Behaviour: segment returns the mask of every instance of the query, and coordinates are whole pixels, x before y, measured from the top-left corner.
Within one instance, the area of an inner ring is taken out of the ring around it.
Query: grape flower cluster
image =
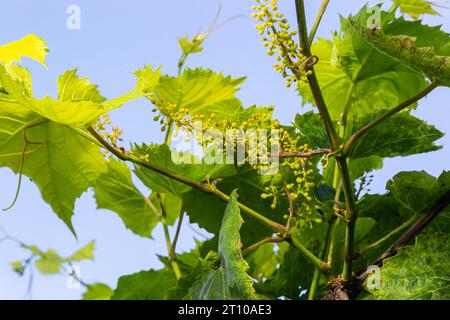
[[[260,23],[255,26],[262,37],[263,44],[267,49],[267,55],[274,56],[277,62],[272,66],[286,79],[286,86],[289,87],[295,82],[300,81],[306,81],[306,76],[313,72],[308,68],[315,63],[316,57],[307,57],[302,53],[302,49],[293,38],[298,33],[295,30],[291,31],[291,27],[287,20],[279,10],[276,0],[256,0],[257,4],[251,8],[256,11],[252,16]]]

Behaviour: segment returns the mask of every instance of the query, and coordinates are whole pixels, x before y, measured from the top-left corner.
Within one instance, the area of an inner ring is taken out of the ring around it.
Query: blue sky
[[[275,114],[286,125],[299,112],[307,110],[301,108],[301,101],[293,89],[286,89],[283,82],[272,68],[272,59],[266,55],[254,26],[250,7],[255,2],[240,0],[191,0],[187,1],[121,0],[45,0],[35,1],[16,0],[3,2],[0,14],[0,43],[7,43],[32,32],[47,40],[50,51],[47,61],[49,70],[26,60],[33,76],[33,86],[36,96],[56,95],[56,83],[58,75],[68,69],[79,68],[79,75],[90,78],[93,83],[100,84],[101,93],[107,97],[114,97],[132,88],[135,80],[130,73],[146,64],[162,66],[165,73],[174,74],[180,53],[176,37],[194,34],[200,30],[205,31],[221,5],[223,19],[239,15],[244,15],[221,28],[206,40],[204,52],[191,58],[188,62],[191,67],[199,66],[208,67],[236,77],[248,76],[238,95],[245,105],[276,105]],[[88,282],[104,282],[114,287],[119,276],[161,266],[154,253],[165,254],[162,230],[158,228],[154,233],[154,240],[140,238],[129,232],[115,214],[102,210],[98,211],[90,190],[77,201],[73,222],[78,234],[78,242],[42,200],[37,188],[30,181],[24,181],[19,200],[15,207],[6,213],[0,212],[0,224],[11,234],[27,243],[37,245],[44,249],[53,248],[62,254],[68,254],[96,238],[96,257],[94,262],[80,263],[82,279]],[[436,153],[387,160],[372,185],[372,191],[383,192],[386,181],[400,170],[425,170],[435,175],[450,167],[450,138],[446,136],[438,142],[446,147]],[[158,124],[152,121],[151,106],[144,100],[138,100],[111,114],[113,122],[124,130],[127,141],[144,142],[162,142]],[[14,260],[25,258],[27,253],[9,241],[0,244],[0,299],[21,299],[27,288],[27,279],[18,277],[10,270],[9,263]],[[450,90],[438,89],[421,103],[415,113],[444,132],[450,132],[449,112]],[[33,299],[78,299],[83,291],[67,289],[66,276],[43,276],[35,274],[33,285]],[[329,37],[332,30],[339,29],[339,13],[345,15],[358,10],[366,1],[340,1],[332,1],[318,33],[322,37]],[[0,207],[6,207],[13,198],[17,180],[10,170],[2,168],[0,172]],[[81,8],[81,30],[66,29],[67,7],[74,4]],[[192,231],[185,226],[180,243],[180,250],[189,250],[194,244]],[[445,17],[425,17],[429,24],[443,24],[445,30],[450,30],[449,11],[443,10]],[[294,21],[293,1],[278,0],[279,4],[290,20]],[[308,19],[312,20],[321,2],[317,0],[307,0]]]

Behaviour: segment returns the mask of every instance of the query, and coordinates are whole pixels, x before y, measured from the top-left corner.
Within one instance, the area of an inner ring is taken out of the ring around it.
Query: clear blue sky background
[[[304,111],[294,90],[285,89],[283,82],[272,68],[272,59],[266,55],[254,26],[250,8],[254,1],[234,0],[191,0],[187,1],[121,0],[36,0],[2,1],[0,16],[0,43],[10,42],[29,33],[35,33],[46,40],[51,50],[48,59],[49,70],[26,60],[32,73],[35,94],[40,97],[46,94],[56,95],[56,83],[58,75],[68,69],[79,67],[79,74],[98,84],[103,95],[113,97],[132,88],[135,80],[130,73],[146,64],[163,67],[164,72],[174,75],[180,52],[177,42],[177,37],[196,33],[207,28],[221,4],[223,19],[238,15],[245,15],[220,29],[207,40],[205,51],[189,60],[190,66],[210,67],[236,77],[248,76],[238,95],[245,105],[275,105],[277,117],[284,123],[289,123],[296,113]],[[6,213],[0,212],[0,224],[11,234],[29,244],[35,244],[44,249],[53,248],[62,254],[68,254],[96,238],[96,261],[80,263],[83,280],[104,282],[114,287],[119,276],[161,266],[154,253],[166,253],[161,230],[156,229],[153,240],[137,237],[127,230],[115,214],[102,210],[98,212],[90,191],[84,194],[76,205],[76,213],[73,221],[79,237],[78,243],[66,227],[52,212],[49,206],[42,201],[37,188],[28,181],[24,181],[19,201],[13,209]],[[384,192],[385,182],[399,170],[425,170],[437,176],[443,169],[450,169],[450,139],[446,136],[438,142],[446,147],[432,155],[422,155],[387,160],[383,169],[377,175],[372,187],[373,191]],[[151,107],[144,99],[132,103],[112,114],[113,122],[124,129],[127,140],[139,142],[162,142],[158,124],[152,122]],[[11,261],[27,257],[27,253],[12,243],[0,243],[0,299],[21,299],[27,289],[27,279],[18,277],[8,266]],[[450,132],[449,110],[450,90],[438,89],[422,102],[415,113],[445,132]],[[66,289],[66,277],[34,275],[33,299],[78,299],[83,291]],[[358,10],[366,1],[332,0],[318,35],[328,38],[332,30],[338,29],[339,21],[338,13],[345,15]],[[13,197],[18,178],[7,169],[0,169],[0,207],[7,207]],[[81,30],[67,30],[66,25],[66,7],[71,4],[80,5],[82,17]],[[188,251],[194,244],[192,231],[185,226],[179,248]],[[443,10],[445,17],[425,17],[429,24],[443,24],[446,31],[450,30],[449,11]],[[278,0],[290,20],[294,21],[293,1]],[[313,19],[321,0],[307,0],[308,18]]]

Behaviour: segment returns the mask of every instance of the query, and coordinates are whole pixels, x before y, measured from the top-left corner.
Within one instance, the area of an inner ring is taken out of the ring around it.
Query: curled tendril
[[[40,146],[38,148],[43,145],[43,143],[30,141],[27,136],[27,131],[32,128],[36,127],[45,123],[49,120],[45,119],[33,124],[24,127],[23,132],[24,142],[25,142],[23,150],[21,154],[21,157],[19,169],[19,177],[16,192],[14,198],[12,202],[8,207],[3,209],[3,211],[7,211],[13,208],[18,199],[20,193],[22,180],[23,172],[25,161],[25,156],[30,145],[36,145]]]

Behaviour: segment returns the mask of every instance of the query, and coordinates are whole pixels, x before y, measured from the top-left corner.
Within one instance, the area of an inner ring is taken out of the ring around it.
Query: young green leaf
[[[120,277],[117,286],[110,300],[161,300],[165,299],[169,289],[176,285],[176,279],[175,275],[171,269],[165,268],[166,269],[143,271],[130,275]]]
[[[188,69],[179,77],[172,77],[166,76],[161,78],[159,85],[154,88],[151,95],[149,95],[150,100],[164,112],[168,104],[174,104],[175,108],[170,110],[172,113],[185,108],[189,109],[189,115],[204,115],[207,119],[213,112],[216,116],[216,119],[227,119],[229,115],[234,113],[241,108],[242,104],[235,96],[239,86],[246,78],[234,79],[230,77],[226,77],[219,73],[204,69],[198,69]]]
[[[239,231],[242,225],[242,220],[237,203],[237,193],[233,192],[227,205],[223,219],[219,237],[219,244],[218,249],[222,266],[216,270],[211,270],[204,275],[201,280],[194,284],[190,291],[193,299],[201,300],[210,299],[222,300],[237,299],[256,299],[255,292],[252,286],[252,279],[246,272],[248,269],[248,264],[242,257],[240,248],[241,246]]]
[[[82,299],[85,300],[110,300],[113,293],[113,291],[108,285],[101,283],[94,283],[96,284],[92,284],[88,285],[87,291],[83,294]]]

